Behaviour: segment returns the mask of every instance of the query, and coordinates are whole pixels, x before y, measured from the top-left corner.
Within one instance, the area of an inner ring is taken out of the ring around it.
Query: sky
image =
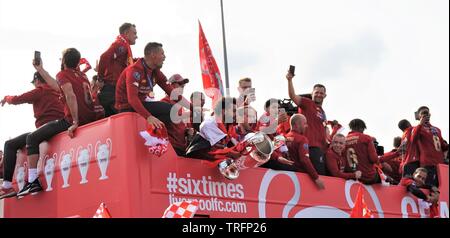
[[[323,106],[328,118],[337,120],[346,127],[351,120],[357,118],[363,119],[368,127],[366,133],[376,138],[389,151],[392,147],[393,137],[402,135],[396,124],[402,119],[407,119],[415,125],[414,112],[422,105],[430,106],[432,116],[431,122],[442,130],[443,138],[449,140],[449,0],[444,0],[273,0],[224,0],[224,5],[231,95],[237,96],[238,79],[252,77],[258,101],[252,105],[262,114],[264,102],[270,98],[288,98],[286,74],[290,64],[296,66],[295,88],[297,94],[311,92],[314,84],[319,83],[326,85],[328,95]],[[191,80],[185,91],[185,96],[189,96],[192,91],[202,90],[198,43],[198,21],[200,20],[222,74],[225,78],[220,7],[220,0],[164,0],[90,1],[86,0],[70,1],[41,0],[37,1],[22,1],[0,0],[0,96],[21,94],[32,89],[31,81],[34,69],[31,63],[35,50],[41,51],[44,67],[55,77],[60,66],[61,53],[65,48],[74,47],[93,64],[115,39],[120,25],[126,21],[136,24],[139,38],[132,48],[135,57],[142,57],[145,45],[149,42],[162,42],[167,57],[162,70],[168,78],[173,74],[178,73]],[[0,146],[9,138],[34,130],[34,119],[31,105],[0,107]],[[164,93],[159,89],[156,96],[163,97]],[[91,69],[87,76],[95,75]]]

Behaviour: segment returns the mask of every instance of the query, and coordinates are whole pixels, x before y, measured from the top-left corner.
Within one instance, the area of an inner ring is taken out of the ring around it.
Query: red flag
[[[107,206],[103,203],[101,203],[94,216],[92,217],[95,218],[112,218],[112,215],[111,217],[110,213],[106,207]]]
[[[213,107],[216,101],[224,95],[222,79],[221,78],[220,72],[208,42],[204,33],[200,21],[199,23],[199,41],[200,59],[201,69],[202,73],[203,85],[205,92],[208,97],[212,98],[213,102]]]
[[[196,201],[185,201],[181,202],[177,202],[172,204],[168,207],[164,213],[162,218],[193,218],[198,209],[199,203]]]
[[[153,154],[159,157],[161,157],[167,150],[169,142],[168,136],[166,128],[158,129],[154,128],[151,126],[145,131],[143,131],[139,132],[140,136],[146,140],[145,145],[148,147],[149,153]]]
[[[361,184],[358,190],[357,195],[355,202],[355,204],[350,215],[350,218],[371,218],[372,216],[371,212],[368,208],[367,205],[364,200],[363,191],[363,187]]]

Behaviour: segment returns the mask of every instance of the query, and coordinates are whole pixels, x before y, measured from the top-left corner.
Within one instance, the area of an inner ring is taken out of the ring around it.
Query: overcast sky
[[[237,96],[237,80],[247,76],[254,80],[258,101],[254,106],[262,114],[264,102],[270,98],[288,98],[285,75],[290,64],[297,66],[295,82],[296,93],[309,93],[316,82],[327,86],[328,94],[323,107],[329,119],[336,119],[346,126],[353,118],[361,118],[367,123],[367,133],[377,138],[390,151],[393,138],[402,134],[397,127],[398,120],[408,119],[415,125],[414,112],[419,106],[427,105],[431,108],[432,123],[442,130],[444,139],[449,138],[449,0],[276,0],[224,0],[231,94]],[[122,23],[129,22],[136,24],[139,38],[132,48],[135,57],[142,57],[146,43],[154,41],[163,43],[167,58],[162,71],[169,77],[176,72],[190,79],[185,95],[202,88],[198,43],[198,20],[200,20],[222,74],[225,78],[219,0],[184,0],[70,1],[41,0],[37,1],[0,0],[0,96],[21,94],[32,89],[30,81],[34,72],[31,62],[35,50],[41,50],[45,68],[53,75],[57,74],[62,50],[69,47],[75,47],[93,64],[114,40]],[[7,106],[0,108],[0,145],[9,138],[34,129],[33,111],[31,105]],[[164,97],[162,91],[158,91],[157,96]],[[94,72],[90,71],[87,76],[92,77]]]

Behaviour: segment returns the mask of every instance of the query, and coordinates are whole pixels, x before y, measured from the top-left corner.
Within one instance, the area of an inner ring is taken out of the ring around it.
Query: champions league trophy
[[[74,152],[73,148],[70,152],[70,154],[65,154],[65,152],[63,151],[60,157],[59,166],[60,164],[60,169],[63,179],[64,183],[62,187],[62,188],[66,188],[70,186],[68,182],[71,168],[72,159]]]
[[[101,144],[99,140],[96,145],[95,150],[97,156],[97,160],[99,168],[100,168],[101,176],[98,180],[105,180],[109,178],[106,174],[109,163],[110,157],[112,150],[112,143],[111,139],[108,138],[105,144]]]
[[[25,175],[26,175],[25,171],[25,167],[22,166],[17,169],[16,180],[18,185],[19,191],[21,191],[25,185]]]
[[[92,146],[93,145],[89,144],[86,149],[82,149],[84,148],[80,146],[77,151],[77,162],[80,173],[82,180],[81,178],[80,184],[86,184],[88,181],[86,177],[87,177],[87,173],[89,168],[89,164],[92,151]]]
[[[47,185],[47,187],[46,191],[52,191],[52,182],[54,174],[54,171],[56,166],[55,162],[57,157],[56,152],[50,160],[48,155],[45,156],[45,160],[44,173]]]
[[[219,165],[219,170],[222,175],[228,179],[233,180],[239,178],[239,171],[245,169],[258,167],[270,160],[270,157],[274,150],[272,142],[268,136],[261,132],[256,133],[251,133],[247,135],[245,140],[237,145],[234,149],[241,152],[241,157],[235,160],[229,159],[222,161]],[[244,150],[240,151],[240,149],[241,148]]]

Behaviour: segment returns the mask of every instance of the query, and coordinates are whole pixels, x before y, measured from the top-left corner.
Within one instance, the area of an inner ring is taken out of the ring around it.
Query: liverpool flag
[[[224,95],[222,79],[221,78],[220,72],[208,42],[204,33],[200,21],[199,23],[199,40],[200,62],[203,82],[203,86],[205,91],[205,94],[213,100],[213,107],[216,101]]]

